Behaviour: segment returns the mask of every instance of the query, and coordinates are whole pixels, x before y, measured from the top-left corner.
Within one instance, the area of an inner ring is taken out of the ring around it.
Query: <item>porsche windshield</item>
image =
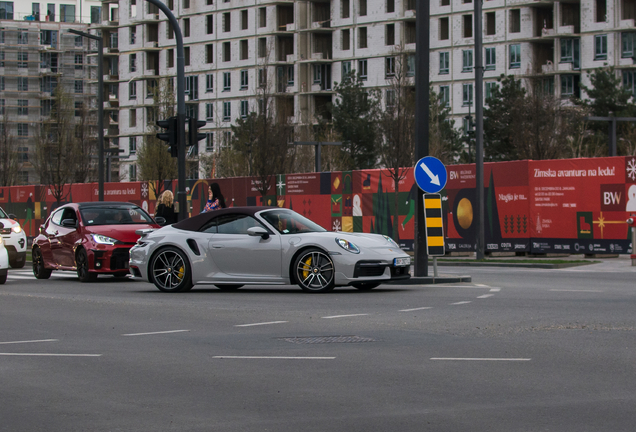
[[[319,225],[293,211],[287,210],[270,210],[259,214],[264,219],[282,234],[293,234],[315,232],[325,232],[326,230]]]
[[[90,207],[88,208],[82,208],[80,211],[85,225],[111,225],[134,224],[150,224],[154,223],[148,214],[140,208],[136,207],[131,207],[127,208],[121,207],[115,207],[111,208],[105,207]]]

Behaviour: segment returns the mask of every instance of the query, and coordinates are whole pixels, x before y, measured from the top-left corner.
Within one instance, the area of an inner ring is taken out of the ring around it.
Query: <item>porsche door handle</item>
[[[220,249],[224,247],[222,244],[213,244],[212,247],[214,249]]]

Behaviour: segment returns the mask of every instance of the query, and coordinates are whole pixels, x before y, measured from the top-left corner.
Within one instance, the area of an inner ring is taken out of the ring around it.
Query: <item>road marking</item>
[[[532,358],[430,358],[430,360],[435,361],[530,361]]]
[[[370,315],[368,314],[348,314],[350,315],[345,315],[327,316],[321,318],[326,319],[340,318],[347,317],[363,316]]]
[[[0,342],[0,344],[11,344],[30,343],[49,342],[54,342],[59,340],[55,339],[47,339],[45,340],[36,340],[18,341]]]
[[[461,301],[459,302],[449,304],[451,305],[459,305],[471,303],[471,301]]]
[[[430,309],[433,307],[418,307],[420,308],[416,308],[410,309],[400,310],[400,312],[409,312],[413,311],[422,310]]]
[[[42,356],[65,357],[99,357],[103,354],[58,354],[38,353],[0,353],[0,356]]]
[[[273,321],[275,322],[271,322],[253,323],[249,324],[235,325],[235,327],[243,327],[256,326],[273,324],[286,323],[289,321]]]
[[[480,287],[487,287],[485,288],[489,287],[489,286],[482,284],[475,284],[475,286]]]
[[[479,296],[476,298],[481,299],[488,298],[494,296],[494,294],[486,294],[484,295]]]
[[[549,291],[558,292],[588,292],[601,293],[605,291],[599,290],[575,290],[557,289],[552,289]]]
[[[492,288],[491,287],[490,292],[499,292],[502,290],[499,288]]]
[[[337,357],[297,357],[275,356],[213,356],[213,358],[218,359],[274,359],[297,360],[332,360]]]
[[[191,330],[172,330],[170,331],[150,332],[144,333],[124,334],[120,335],[123,336],[140,336],[147,335],[166,334],[184,332],[188,332]]]
[[[431,286],[438,288],[462,288],[479,289],[488,288],[486,287],[469,285],[438,285],[436,284]]]

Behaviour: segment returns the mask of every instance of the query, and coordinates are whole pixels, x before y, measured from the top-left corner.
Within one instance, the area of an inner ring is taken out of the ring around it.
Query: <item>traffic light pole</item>
[[[185,107],[185,94],[184,51],[182,34],[178,22],[173,14],[165,4],[158,0],[146,0],[160,9],[166,15],[174,30],[177,49],[177,60],[176,64],[177,70],[177,119],[178,131],[177,135],[178,141],[178,179],[177,202],[179,207],[178,220],[180,221],[186,218],[188,213],[186,187],[186,160]]]

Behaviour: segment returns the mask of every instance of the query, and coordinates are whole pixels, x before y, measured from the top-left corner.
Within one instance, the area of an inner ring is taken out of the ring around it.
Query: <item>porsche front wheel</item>
[[[190,290],[192,286],[190,266],[186,255],[180,249],[169,247],[160,250],[151,260],[150,269],[152,281],[159,290],[165,292],[182,292]]]
[[[303,291],[315,293],[321,293],[333,290],[335,283],[335,266],[328,254],[321,250],[317,249],[308,249],[298,256],[294,264],[294,273],[297,283]]]

